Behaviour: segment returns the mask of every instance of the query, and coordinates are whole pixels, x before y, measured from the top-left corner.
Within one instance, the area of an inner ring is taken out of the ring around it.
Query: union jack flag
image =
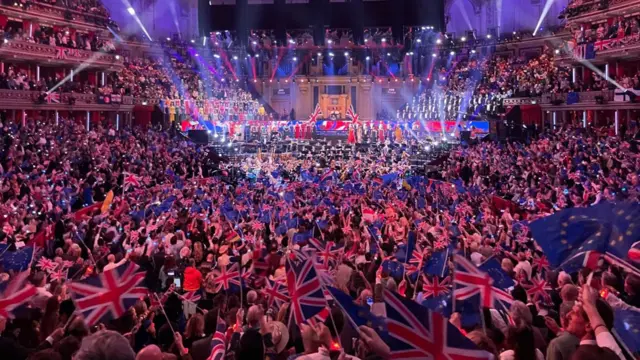
[[[315,124],[317,120],[318,120],[320,115],[322,115],[322,112],[319,104],[316,104],[316,106],[314,110],[311,114],[307,122],[313,124]]]
[[[66,59],[67,57],[66,53],[66,49],[64,48],[58,47],[56,53],[56,59]]]
[[[290,296],[291,308],[291,314],[294,318],[297,324],[301,324],[323,310],[328,305],[324,296],[320,280],[317,276],[312,259],[308,259],[296,263],[290,259],[286,260],[286,272],[288,292]]]
[[[139,176],[133,175],[135,174],[125,172],[124,175],[124,183],[123,181],[124,188],[127,188],[131,186],[138,187],[142,186],[141,185],[141,179]]]
[[[262,291],[264,296],[267,301],[267,308],[273,308],[277,310],[279,309],[281,305],[289,301],[289,298],[286,284],[282,281],[275,281],[267,279],[265,286]]]
[[[50,280],[60,282],[67,279],[68,274],[68,270],[59,269],[55,271],[53,271],[49,274],[50,276]]]
[[[226,323],[218,316],[218,321],[216,331],[212,337],[211,344],[211,352],[207,360],[220,360],[224,359],[226,350],[225,338],[225,334],[227,329]]]
[[[534,299],[539,298],[543,300],[547,300],[550,299],[550,295],[547,293],[552,290],[552,289],[548,282],[544,279],[539,276],[536,278],[532,278],[530,285],[523,284],[523,286],[526,290],[527,294],[531,296]]]
[[[201,295],[196,291],[190,291],[192,292],[187,292],[181,295],[180,294],[180,298],[184,300],[189,302],[196,303],[201,299]]]
[[[327,306],[316,315],[315,315],[306,321],[306,324],[315,327],[317,324],[324,323],[327,318],[328,318],[330,314],[330,310]],[[329,295],[330,297],[330,292]]]
[[[489,359],[493,356],[487,352],[480,350],[443,316],[424,307],[413,301],[405,299],[396,293],[385,290],[384,299],[386,307],[388,332],[390,338],[388,342],[391,352],[390,359],[417,359],[454,360],[472,360]]]
[[[535,257],[533,260],[533,269],[538,268],[541,272],[544,268],[545,269],[549,270],[550,264],[547,258],[543,255],[539,257]]]
[[[449,288],[450,284],[450,276],[445,277],[442,281],[436,276],[433,277],[433,281],[430,281],[427,276],[423,275],[423,289],[424,297],[428,298],[431,297],[438,297],[442,295],[450,292]]]
[[[240,279],[240,273],[238,269],[238,265],[237,263],[228,268],[226,266],[213,270],[213,284],[217,293],[221,289],[228,290],[232,284],[239,283]]]
[[[0,317],[4,317],[5,319],[12,318],[12,311],[24,303],[28,301],[31,297],[36,295],[36,288],[27,282],[29,272],[21,272],[12,281],[8,283],[4,289],[0,289]]]
[[[316,254],[318,259],[317,265],[324,269],[328,269],[332,265],[338,260],[344,248],[342,247],[336,249],[334,242],[329,241],[325,244],[323,248],[318,249]]]
[[[483,269],[478,268],[468,260],[462,256],[458,255],[454,255],[454,261],[456,268],[453,279],[454,285],[457,286],[454,290],[454,296],[455,300],[467,300],[477,295],[480,295],[480,307],[495,308],[500,302],[505,303],[510,305],[514,300],[512,296],[505,289],[513,285],[513,281],[504,274],[500,274],[501,268],[496,259],[492,259],[482,264]]]
[[[45,98],[48,104],[49,103],[60,103],[60,95],[59,93],[51,92],[46,92]]]
[[[38,261],[36,265],[39,269],[47,272],[48,273],[52,272],[58,265],[59,264],[51,260],[44,257],[41,257]]]
[[[73,299],[77,309],[84,315],[85,321],[89,326],[99,322],[117,318],[124,314],[139,299],[148,293],[149,290],[139,285],[143,282],[146,272],[140,271],[138,266],[130,261],[113,269],[85,279],[80,281],[76,281],[69,284]]]
[[[359,115],[355,113],[355,111],[352,104],[347,111],[346,114],[347,117],[352,119],[352,124],[354,124],[354,125],[359,123]]]

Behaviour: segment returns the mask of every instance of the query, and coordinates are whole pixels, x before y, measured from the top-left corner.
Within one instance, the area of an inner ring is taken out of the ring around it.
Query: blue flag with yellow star
[[[356,329],[360,326],[367,326],[374,329],[384,340],[388,334],[384,318],[375,315],[366,307],[355,304],[353,298],[349,295],[338,289],[333,287],[327,286],[327,289],[338,305],[351,323]]]
[[[566,261],[586,252],[604,253],[608,260],[624,266],[629,269],[633,269],[633,265],[629,263],[629,252],[640,239],[640,203],[602,203],[591,207],[568,209],[531,223],[530,227],[534,238],[544,251],[552,267],[558,267]]]
[[[9,251],[8,249],[9,245],[4,244],[0,244],[0,252],[4,271],[12,270],[16,272],[24,271],[28,268],[35,249],[31,246],[27,246],[15,251]]]

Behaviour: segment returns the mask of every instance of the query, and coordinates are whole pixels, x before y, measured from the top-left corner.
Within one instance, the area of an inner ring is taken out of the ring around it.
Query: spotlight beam
[[[552,5],[554,0],[547,0],[544,7],[533,33],[533,36],[535,36],[541,25],[543,21],[550,9]]]

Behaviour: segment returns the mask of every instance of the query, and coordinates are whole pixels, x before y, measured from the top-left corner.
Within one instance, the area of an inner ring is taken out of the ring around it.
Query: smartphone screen
[[[179,278],[174,278],[174,284],[176,288],[181,288],[181,279]]]

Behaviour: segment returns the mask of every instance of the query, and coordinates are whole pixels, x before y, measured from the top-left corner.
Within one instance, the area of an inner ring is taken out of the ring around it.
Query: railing
[[[94,94],[70,93],[60,93],[54,92],[48,96],[42,97],[43,93],[39,91],[29,91],[0,89],[0,107],[4,109],[55,109],[62,108],[74,110],[100,110],[105,111],[113,109],[114,110],[131,109],[136,102],[132,96],[121,96],[121,102],[114,103],[111,99],[105,102],[104,99]]]
[[[12,0],[3,0],[2,5],[6,8],[12,10],[25,12],[29,14],[41,15],[64,22],[80,22],[92,26],[105,27],[111,23],[110,19],[101,15],[87,13],[65,8],[42,3],[33,2],[29,2],[27,6],[18,7],[13,5],[21,2],[15,2]]]
[[[576,103],[597,103],[598,97],[602,97],[603,101],[614,101],[614,91],[610,90],[604,90],[602,91],[594,91],[578,92],[577,94]],[[541,104],[550,104],[556,101],[560,101],[566,104],[569,94],[565,93],[554,93],[552,94],[546,94],[542,96],[541,100]]]
[[[79,62],[87,64],[94,67],[115,67],[119,68],[123,66],[123,59],[120,55],[106,53],[60,47],[21,41],[11,40],[5,43],[0,43],[0,57],[8,57],[12,59],[22,59],[27,60],[31,59],[40,61],[45,60],[50,63],[54,62],[71,63],[76,64]]]
[[[581,23],[596,20],[604,16],[613,16],[622,15],[621,10],[630,10],[633,8],[640,7],[640,0],[611,0],[607,8],[600,8],[600,1],[594,1],[582,6],[589,9],[582,12],[567,17],[567,23],[571,23],[576,22]]]

